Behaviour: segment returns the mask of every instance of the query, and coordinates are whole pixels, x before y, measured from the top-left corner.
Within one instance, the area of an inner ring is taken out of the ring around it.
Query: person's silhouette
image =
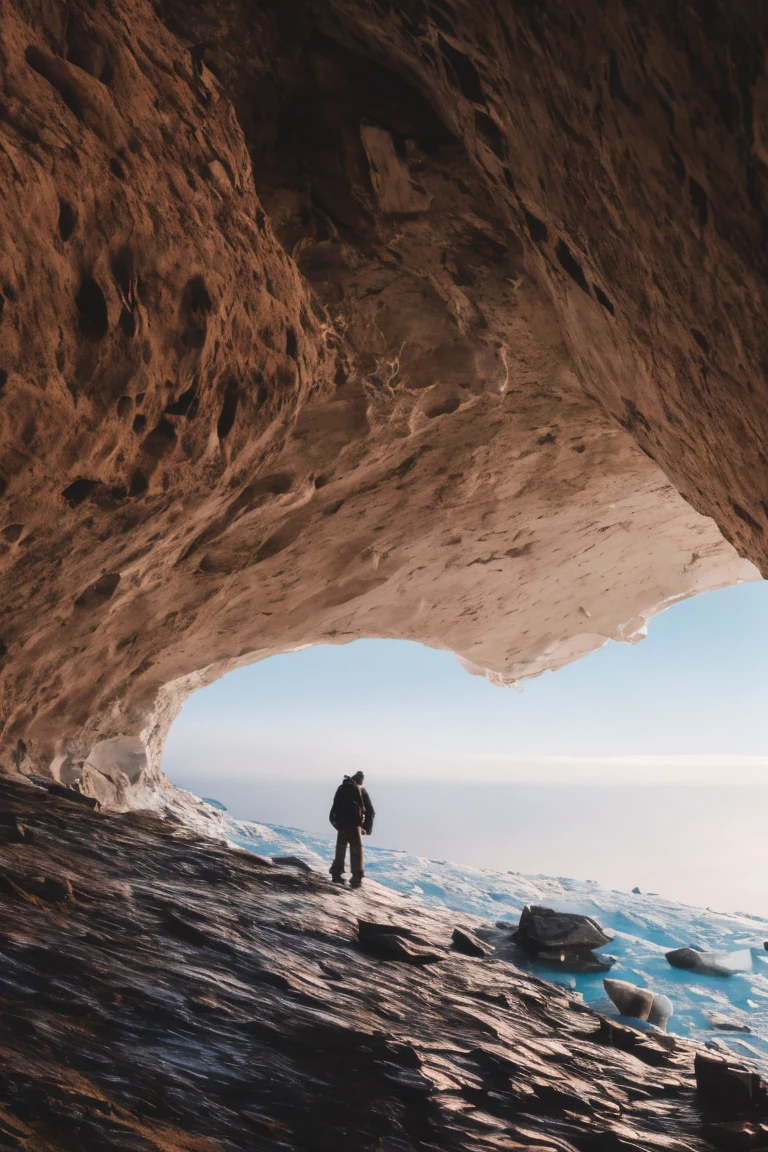
[[[329,818],[332,825],[337,831],[337,840],[335,856],[330,871],[333,882],[343,884],[343,877],[347,846],[349,846],[351,879],[350,886],[355,888],[360,887],[364,874],[362,834],[371,835],[375,813],[369,794],[363,786],[364,775],[361,770],[350,776],[345,776],[335,795]]]

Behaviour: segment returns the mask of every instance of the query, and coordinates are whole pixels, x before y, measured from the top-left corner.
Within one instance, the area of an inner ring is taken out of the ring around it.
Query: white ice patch
[[[762,944],[768,937],[768,919],[741,914],[718,913],[685,905],[660,897],[604,890],[594,883],[569,879],[494,872],[416,857],[400,851],[366,847],[366,873],[370,878],[432,906],[516,925],[523,905],[538,902],[562,911],[574,911],[594,917],[615,940],[603,950],[617,959],[610,974],[669,998],[674,1008],[668,1031],[726,1048],[743,1056],[745,1048],[764,1073],[768,1073],[768,980],[763,970],[768,959]],[[237,821],[219,812],[224,835],[239,846],[263,855],[295,855],[321,874],[327,872],[333,853],[332,838],[312,835],[298,830]],[[720,955],[734,973],[730,977],[702,975],[670,967],[664,953],[685,946]],[[567,974],[563,983],[582,994],[586,1003],[609,1012],[600,974]],[[711,1029],[707,1012],[729,1013],[729,1008],[753,1030],[748,1043],[734,1034]],[[530,962],[526,965],[544,979],[560,979],[559,973]]]

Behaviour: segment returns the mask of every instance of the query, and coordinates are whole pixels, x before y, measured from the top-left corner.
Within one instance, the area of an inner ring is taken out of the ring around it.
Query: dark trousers
[[[349,846],[351,878],[353,882],[361,880],[364,875],[362,836],[362,830],[360,826],[346,825],[338,828],[335,857],[330,870],[331,874],[334,878],[339,878],[344,874],[347,845]]]

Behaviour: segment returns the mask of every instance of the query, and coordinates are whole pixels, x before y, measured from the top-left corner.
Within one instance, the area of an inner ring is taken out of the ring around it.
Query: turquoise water
[[[396,851],[366,846],[366,876],[433,907],[445,908],[457,914],[470,913],[492,922],[507,921],[514,926],[525,903],[539,903],[563,911],[573,911],[593,916],[615,940],[603,951],[617,958],[611,975],[669,996],[675,1008],[668,1031],[732,1051],[738,1057],[750,1059],[768,1073],[768,954],[762,944],[768,937],[768,919],[740,914],[719,913],[650,895],[605,889],[593,882],[473,868]],[[240,821],[225,817],[227,833],[237,845],[263,855],[298,855],[319,872],[326,871],[333,851],[331,838],[284,827]],[[671,968],[663,953],[681,946],[694,946],[707,951],[731,952],[749,948],[752,969],[727,978],[699,975]],[[605,997],[601,975],[565,975],[531,961],[530,970],[582,994],[586,1003],[615,1017],[616,1011]],[[714,1032],[704,1013],[718,1012],[747,1023],[752,1034]]]

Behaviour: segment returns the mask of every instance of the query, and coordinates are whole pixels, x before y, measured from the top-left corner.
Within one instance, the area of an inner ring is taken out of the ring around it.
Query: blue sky
[[[189,698],[172,730],[163,764],[170,777],[193,787],[195,779],[336,779],[341,771],[363,766],[381,779],[419,778],[505,780],[542,783],[768,783],[768,581],[712,592],[675,605],[650,622],[648,638],[633,646],[614,643],[562,670],[524,683],[522,692],[498,688],[465,672],[451,654],[404,642],[368,640],[342,646],[324,646],[276,657],[233,673]]]

